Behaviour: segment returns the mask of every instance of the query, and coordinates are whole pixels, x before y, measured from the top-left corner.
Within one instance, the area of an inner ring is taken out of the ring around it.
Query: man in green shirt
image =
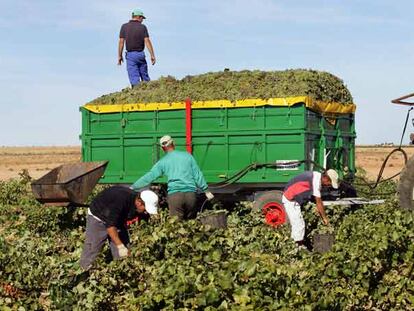
[[[191,219],[196,217],[197,213],[196,200],[196,193],[198,189],[204,192],[209,201],[215,196],[208,190],[208,186],[201,171],[192,155],[187,152],[176,150],[174,142],[170,136],[166,135],[160,139],[160,143],[163,150],[166,154],[151,169],[151,170],[135,182],[130,188],[137,190],[146,186],[161,176],[166,176],[168,180],[168,195],[167,200],[169,207],[170,216],[176,216],[181,220]]]

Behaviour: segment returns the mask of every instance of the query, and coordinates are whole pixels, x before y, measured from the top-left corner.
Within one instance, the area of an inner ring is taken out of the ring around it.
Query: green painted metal
[[[192,132],[193,154],[204,174],[208,183],[217,183],[235,174],[252,163],[274,163],[281,160],[312,160],[319,165],[337,169],[341,175],[346,171],[352,174],[355,172],[355,136],[354,115],[348,114],[332,116],[328,119],[318,113],[311,111],[300,104],[290,107],[264,107],[209,109],[197,109],[192,111]],[[125,112],[101,114],[91,112],[81,107],[82,119],[82,161],[109,161],[105,174],[101,179],[100,183],[131,183],[144,174],[158,161],[163,154],[158,144],[159,138],[167,134],[172,136],[176,142],[177,149],[185,150],[185,110],[177,110],[134,112]],[[316,168],[312,163],[302,164],[297,170],[278,170],[274,168],[263,168],[251,171],[237,182],[241,183],[285,183],[292,177],[305,170]]]

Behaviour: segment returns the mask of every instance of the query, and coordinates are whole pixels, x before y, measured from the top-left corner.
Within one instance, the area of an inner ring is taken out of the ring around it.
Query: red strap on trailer
[[[192,154],[192,118],[191,103],[191,99],[189,98],[187,98],[185,103],[186,111],[186,149],[188,153]]]

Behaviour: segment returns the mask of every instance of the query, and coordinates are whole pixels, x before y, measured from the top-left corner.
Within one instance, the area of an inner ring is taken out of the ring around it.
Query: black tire
[[[259,194],[254,202],[253,207],[255,210],[262,211],[266,219],[266,223],[270,225],[275,227],[284,224],[288,222],[287,217],[282,201],[282,195],[283,195],[282,191],[274,190],[270,191],[263,192]]]
[[[398,188],[398,194],[400,206],[403,209],[414,210],[413,201],[414,179],[414,157],[411,157],[407,162],[405,167],[402,172]]]

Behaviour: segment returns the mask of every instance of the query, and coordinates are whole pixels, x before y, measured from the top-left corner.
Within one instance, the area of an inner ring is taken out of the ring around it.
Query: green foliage
[[[0,204],[6,204],[15,205],[20,204],[31,203],[36,204],[34,198],[31,193],[30,188],[30,182],[32,179],[29,174],[27,170],[23,170],[23,171],[19,173],[19,178],[8,181],[0,181]]]
[[[160,217],[147,223],[134,224],[131,228],[132,256],[124,260],[109,262],[104,251],[98,259],[94,268],[89,272],[83,272],[78,264],[83,242],[86,210],[43,207],[28,204],[16,205],[0,205],[0,305],[17,311],[19,307],[31,310],[177,310],[292,310],[297,309],[320,310],[353,310],[357,309],[400,310],[412,309],[414,304],[413,258],[414,254],[414,214],[399,209],[392,197],[385,204],[360,207],[330,206],[327,211],[331,224],[330,229],[323,225],[311,205],[306,207],[307,237],[312,238],[316,233],[329,232],[336,234],[332,251],[322,254],[300,251],[291,240],[288,226],[277,229],[264,225],[262,213],[253,211],[250,203],[238,205],[228,213],[228,229],[214,229],[202,225],[196,220],[182,223],[168,217],[167,212],[162,210]]]
[[[317,100],[338,102],[347,104],[352,102],[353,98],[341,79],[327,72],[299,69],[294,70],[274,71],[267,72],[255,70],[212,72],[194,76],[188,76],[180,80],[170,76],[145,83],[141,83],[132,89],[128,88],[118,92],[102,96],[90,102],[90,104],[116,104],[162,102],[176,102],[183,101],[188,97],[195,101],[228,99],[232,101],[241,99],[256,98],[268,99],[268,98],[309,95]]]

